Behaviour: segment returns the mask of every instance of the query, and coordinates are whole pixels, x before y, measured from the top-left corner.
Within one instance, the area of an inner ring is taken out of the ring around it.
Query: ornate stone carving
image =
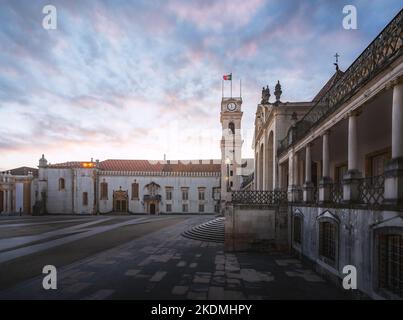
[[[282,93],[280,82],[278,81],[275,87],[275,91],[274,94],[276,98],[276,102],[280,102],[280,98]]]
[[[269,103],[269,99],[271,95],[270,92],[270,90],[268,86],[267,85],[265,89],[263,86],[262,91],[262,97],[261,104],[267,104]]]

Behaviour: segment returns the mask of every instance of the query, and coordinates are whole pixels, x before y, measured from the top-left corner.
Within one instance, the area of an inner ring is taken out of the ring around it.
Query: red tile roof
[[[189,163],[181,161],[171,161],[170,163],[166,161],[160,162],[156,161],[142,160],[106,160],[99,163],[99,167],[101,170],[114,171],[132,171],[155,172],[221,172],[221,165],[212,163]]]
[[[221,170],[221,164],[212,162],[212,161],[200,163],[191,163],[188,161],[161,161],[139,160],[122,160],[111,159],[99,162],[97,168],[104,171],[125,171],[148,172],[211,172],[209,173],[215,172],[219,173]],[[49,165],[49,168],[58,168],[62,169],[71,168],[81,168],[83,162],[73,161],[71,162],[67,162]]]
[[[76,161],[72,161],[68,162],[53,164],[49,164],[48,167],[51,168],[67,169],[70,168],[81,168],[81,164],[84,162]]]

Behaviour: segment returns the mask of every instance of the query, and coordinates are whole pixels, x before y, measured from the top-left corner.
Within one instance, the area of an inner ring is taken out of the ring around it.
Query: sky
[[[273,92],[278,79],[282,85],[282,101],[310,101],[335,71],[333,63],[335,52],[340,53],[339,64],[343,71],[351,64],[401,8],[401,0],[351,0],[347,1],[299,0],[202,0],[70,1],[48,0],[44,1],[0,0],[0,171],[22,166],[36,166],[43,153],[50,163],[113,159],[163,159],[165,153],[168,159],[220,159],[221,127],[219,122],[222,75],[233,72],[233,95],[239,95],[239,80],[242,79],[243,117],[243,157],[253,157],[252,145],[254,116],[261,97],[261,87],[268,85]],[[357,7],[357,30],[345,30],[342,24],[343,8],[347,3]],[[57,29],[47,30],[41,25],[45,15],[41,10],[48,4],[55,6],[57,13]],[[229,96],[229,86],[226,82],[225,95]]]

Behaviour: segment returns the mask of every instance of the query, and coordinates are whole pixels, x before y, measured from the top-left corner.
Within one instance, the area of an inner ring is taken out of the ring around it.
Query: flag
[[[232,73],[228,75],[225,75],[223,76],[223,80],[231,80],[232,82]]]

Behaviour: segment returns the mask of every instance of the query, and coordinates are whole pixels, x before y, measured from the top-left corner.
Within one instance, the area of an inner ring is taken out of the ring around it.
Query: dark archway
[[[150,207],[150,214],[155,215],[156,213],[156,207],[154,203],[151,203],[149,209]]]

